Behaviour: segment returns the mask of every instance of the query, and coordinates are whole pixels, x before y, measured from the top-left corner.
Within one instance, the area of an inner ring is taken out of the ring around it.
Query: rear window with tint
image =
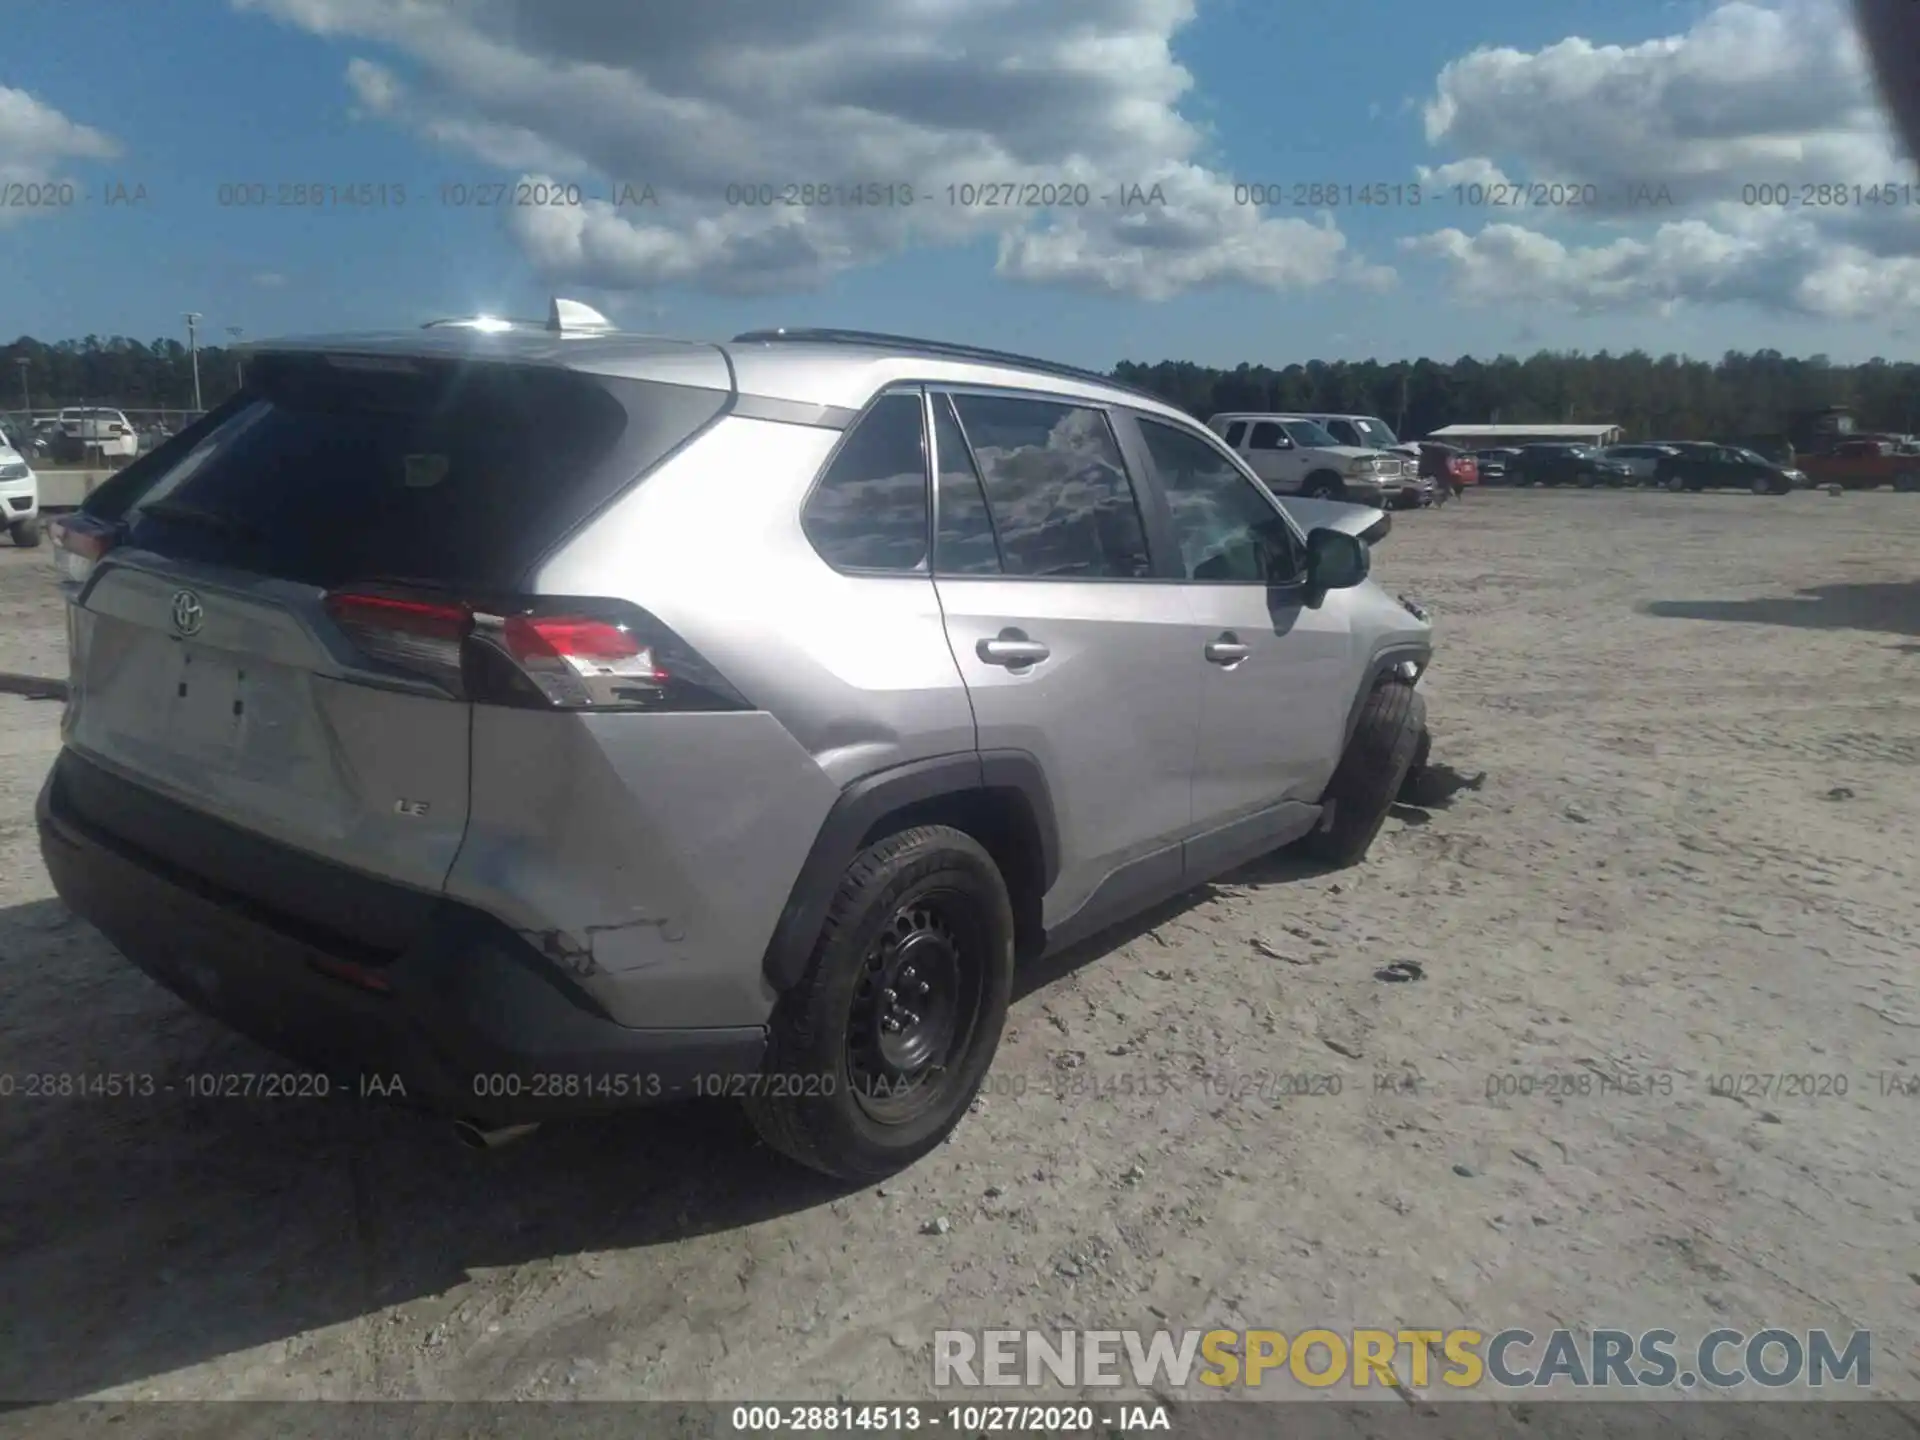
[[[719,414],[728,398],[721,391],[594,377],[556,369],[491,364],[416,363],[403,370],[341,369],[314,358],[263,357],[250,366],[248,391],[196,443],[153,454],[153,468],[113,497],[129,522],[131,543],[179,558],[221,564],[320,586],[377,578],[487,587],[515,586],[555,543]]]

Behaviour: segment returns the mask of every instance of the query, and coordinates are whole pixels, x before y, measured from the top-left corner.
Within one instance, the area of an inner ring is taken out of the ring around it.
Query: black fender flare
[[[775,927],[763,960],[763,976],[776,992],[785,992],[801,979],[822,929],[833,894],[868,834],[889,815],[945,797],[1004,791],[1020,797],[1030,813],[1039,841],[1043,895],[1057,879],[1060,861],[1057,819],[1045,773],[1036,757],[1021,750],[987,750],[920,759],[860,777],[844,788],[820,827]]]
[[[1351,741],[1367,698],[1396,665],[1410,661],[1418,665],[1423,672],[1432,659],[1432,645],[1420,643],[1401,643],[1382,649],[1372,657],[1351,702],[1343,731],[1342,754]]]

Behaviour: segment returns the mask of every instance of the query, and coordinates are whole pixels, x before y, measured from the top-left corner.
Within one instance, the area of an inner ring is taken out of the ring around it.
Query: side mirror
[[[1308,535],[1307,574],[1308,605],[1316,607],[1328,592],[1357,586],[1367,579],[1370,572],[1370,551],[1364,541],[1345,532],[1318,527]]]

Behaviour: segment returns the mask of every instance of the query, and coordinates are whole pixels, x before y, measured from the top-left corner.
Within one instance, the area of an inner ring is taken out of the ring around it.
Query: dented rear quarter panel
[[[839,790],[770,714],[763,713],[564,715],[476,706],[473,739],[475,781],[467,837],[447,882],[447,894],[500,916],[585,990],[621,1025],[668,1028],[754,1024],[764,1021],[774,999],[761,974],[762,957],[791,885]]]

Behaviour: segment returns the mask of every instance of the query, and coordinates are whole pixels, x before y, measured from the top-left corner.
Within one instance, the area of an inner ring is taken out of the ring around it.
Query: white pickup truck
[[[1339,500],[1386,509],[1397,503],[1411,476],[1405,458],[1379,450],[1340,445],[1326,430],[1303,416],[1281,414],[1223,413],[1209,418],[1207,425],[1241,456],[1274,494]]]

